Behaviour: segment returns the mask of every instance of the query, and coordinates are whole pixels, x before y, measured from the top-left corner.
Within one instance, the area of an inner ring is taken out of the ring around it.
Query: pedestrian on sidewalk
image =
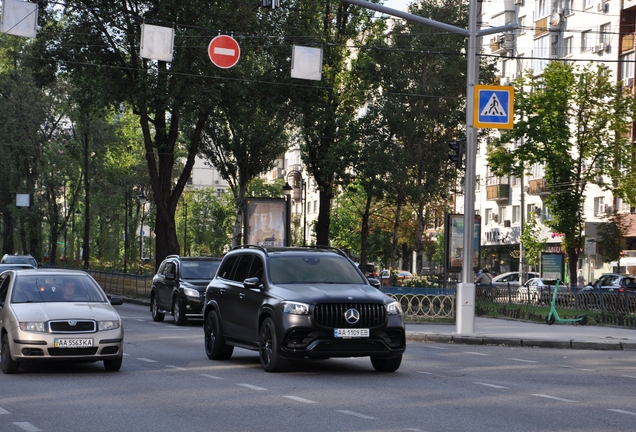
[[[577,287],[579,288],[583,288],[585,285],[585,281],[582,270],[579,270],[577,280]]]

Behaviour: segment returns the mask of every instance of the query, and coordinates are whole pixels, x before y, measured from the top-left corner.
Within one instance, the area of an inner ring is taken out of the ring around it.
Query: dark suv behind
[[[215,278],[210,283],[206,291],[204,314],[205,352],[211,360],[229,360],[235,346],[259,351],[260,362],[265,371],[272,372],[287,370],[289,360],[304,358],[355,357],[370,356],[373,367],[378,371],[393,372],[399,368],[405,347],[404,317],[399,303],[379,290],[379,282],[376,278],[368,281],[358,267],[340,250],[320,247],[304,248],[268,248],[248,245],[237,247],[225,256]]]
[[[161,264],[153,280],[151,290],[151,304],[150,309],[154,321],[163,321],[166,312],[173,314],[175,325],[184,325],[189,318],[202,319],[202,313],[205,290],[209,282],[215,275],[222,258],[212,257],[183,257],[176,255],[169,255]]]

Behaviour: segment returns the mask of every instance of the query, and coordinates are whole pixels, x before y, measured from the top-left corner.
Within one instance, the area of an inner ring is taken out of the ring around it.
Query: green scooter
[[[557,279],[554,291],[552,298],[550,310],[546,318],[546,322],[549,326],[556,322],[563,323],[578,323],[581,325],[586,325],[588,322],[588,318],[586,315],[582,315],[576,318],[570,318],[568,319],[564,318],[560,318],[558,314],[555,306],[558,292],[558,287],[561,280]]]

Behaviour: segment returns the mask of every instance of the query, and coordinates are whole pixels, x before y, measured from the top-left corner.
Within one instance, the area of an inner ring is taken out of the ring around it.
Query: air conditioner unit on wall
[[[624,79],[623,80],[623,86],[626,87],[632,87],[633,85],[633,77],[629,77]]]

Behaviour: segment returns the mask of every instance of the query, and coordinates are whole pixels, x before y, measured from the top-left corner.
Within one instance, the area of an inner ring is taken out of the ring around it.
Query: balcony
[[[510,196],[510,184],[497,184],[495,185],[490,185],[486,187],[487,196],[487,200],[498,201],[508,201]]]
[[[527,193],[530,195],[537,195],[541,196],[546,195],[550,193],[550,191],[546,184],[545,179],[536,179],[532,180],[529,180],[528,184]]]
[[[623,34],[621,38],[620,39],[620,53],[622,54],[626,52],[634,50],[634,35],[633,33],[631,34]]]

